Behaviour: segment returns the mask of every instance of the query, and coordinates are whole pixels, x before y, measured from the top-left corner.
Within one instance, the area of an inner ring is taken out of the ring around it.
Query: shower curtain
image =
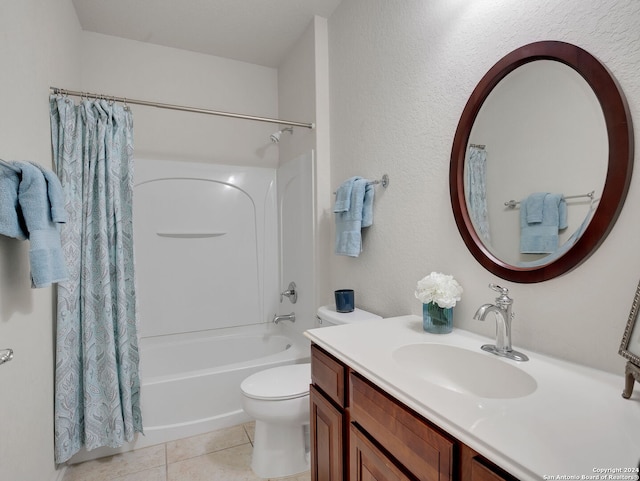
[[[133,173],[133,131],[132,114],[127,108],[107,100],[82,100],[78,106],[67,97],[57,95],[50,98],[50,113],[54,164],[64,190],[69,221],[61,230],[61,240],[69,272],[69,281],[58,284],[55,383],[55,459],[57,463],[64,463],[84,445],[89,450],[102,446],[117,447],[133,439],[135,432],[141,432],[139,362],[133,250],[132,205]]]
[[[469,214],[477,232],[485,243],[490,243],[490,229],[489,225],[486,192],[486,165],[487,157],[485,149],[472,145],[468,148],[465,166],[465,196],[468,208]]]

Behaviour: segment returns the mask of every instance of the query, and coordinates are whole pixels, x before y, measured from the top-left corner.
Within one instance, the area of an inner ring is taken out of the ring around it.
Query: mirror
[[[450,194],[456,224],[469,250],[486,269],[504,279],[523,283],[544,281],[566,273],[577,266],[597,249],[611,229],[622,207],[630,183],[633,159],[633,140],[631,119],[625,99],[614,78],[600,62],[583,49],[563,42],[545,41],[528,45],[511,52],[490,69],[471,94],[460,119],[453,143],[450,167]],[[560,207],[560,219],[564,211],[567,228],[558,225],[550,246],[530,248],[526,212],[532,212],[530,193],[558,193],[555,197],[543,197],[544,202],[553,201]],[[504,204],[513,200],[512,208]]]

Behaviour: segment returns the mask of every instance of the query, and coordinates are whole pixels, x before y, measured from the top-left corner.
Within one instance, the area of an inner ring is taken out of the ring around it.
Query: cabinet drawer
[[[337,360],[317,346],[312,344],[311,349],[311,375],[312,383],[321,389],[324,393],[341,407],[345,407],[345,367],[341,362]]]
[[[454,442],[440,433],[437,429],[429,425],[426,421],[355,373],[351,373],[349,380],[349,401],[351,420],[359,425],[373,438],[383,442],[385,449],[401,464],[421,481],[446,481],[452,479]]]
[[[498,473],[496,469],[491,468],[484,463],[477,456],[471,460],[471,481],[518,481],[514,477],[504,472]]]
[[[386,481],[412,481],[353,425],[350,425],[350,454],[349,481],[356,481],[383,480]]]

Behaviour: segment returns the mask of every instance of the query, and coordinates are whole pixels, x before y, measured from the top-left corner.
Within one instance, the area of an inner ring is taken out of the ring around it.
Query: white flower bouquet
[[[437,304],[440,308],[451,308],[455,306],[457,302],[461,300],[463,289],[459,283],[450,275],[446,275],[441,273],[433,272],[419,281],[418,281],[415,293],[415,297],[420,300],[424,305],[432,302]]]

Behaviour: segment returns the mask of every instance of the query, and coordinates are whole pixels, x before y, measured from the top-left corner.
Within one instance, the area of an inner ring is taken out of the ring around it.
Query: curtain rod
[[[220,116],[272,123],[291,126],[302,127],[311,129],[315,128],[315,124],[262,117],[235,113],[211,110],[149,101],[133,99],[122,97],[70,90],[53,87],[49,87],[55,94],[59,94],[82,97],[111,100],[128,104],[132,104],[174,110]]]

